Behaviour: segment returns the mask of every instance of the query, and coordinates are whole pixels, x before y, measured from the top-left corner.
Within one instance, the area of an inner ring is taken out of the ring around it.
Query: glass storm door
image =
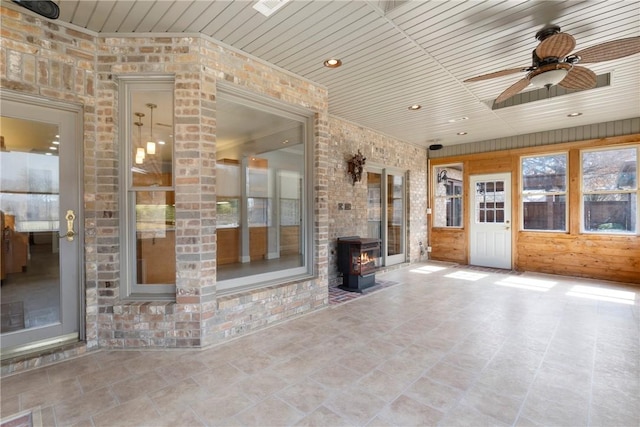
[[[392,172],[387,169],[374,170],[376,171],[367,171],[368,211],[367,237],[381,239],[381,249],[380,260],[375,264],[386,266],[405,262],[405,232],[406,228],[405,207],[405,193],[404,172]]]
[[[472,218],[470,220],[470,264],[473,265],[506,269],[511,269],[512,260],[511,249],[511,177],[510,173],[471,176],[470,187],[473,200]]]
[[[81,247],[79,197],[80,150],[77,112],[45,106],[37,100],[3,93],[2,98],[0,169],[0,216],[2,231],[1,254],[1,349],[3,358],[44,346],[61,344],[79,338],[79,310],[80,276],[79,251]]]
[[[387,204],[387,209],[386,222],[387,226],[386,239],[386,265],[398,264],[405,261],[405,193],[404,174],[388,172],[386,176],[386,183],[387,191],[385,192]]]

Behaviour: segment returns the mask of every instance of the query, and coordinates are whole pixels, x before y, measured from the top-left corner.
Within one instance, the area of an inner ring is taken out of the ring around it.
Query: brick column
[[[205,321],[211,318],[215,309],[215,262],[215,217],[216,213],[215,194],[215,120],[214,116],[215,84],[202,72],[180,72],[175,75],[175,131],[174,135],[175,151],[176,231],[176,252],[177,260],[176,298],[178,319],[176,319],[176,346],[202,346],[207,340],[203,334]]]

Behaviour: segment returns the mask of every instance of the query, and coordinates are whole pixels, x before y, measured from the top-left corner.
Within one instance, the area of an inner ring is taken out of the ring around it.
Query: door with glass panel
[[[509,172],[500,174],[480,175],[470,176],[470,193],[473,200],[470,223],[470,264],[473,265],[506,269],[511,269],[512,258],[511,251],[511,176]]]
[[[367,172],[368,208],[367,237],[377,238],[381,239],[381,259],[379,265],[391,265],[405,262],[405,239],[406,225],[405,208],[406,204],[405,197],[405,182],[404,173],[387,169],[372,170]]]
[[[0,217],[2,236],[0,256],[1,280],[1,345],[3,358],[30,349],[79,340],[80,270],[80,252],[82,245],[80,199],[79,191],[81,156],[80,112],[73,107],[48,102],[46,106],[39,100],[3,92],[1,104],[0,171]]]

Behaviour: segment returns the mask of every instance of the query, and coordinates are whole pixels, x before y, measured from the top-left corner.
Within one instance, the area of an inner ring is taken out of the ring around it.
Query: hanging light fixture
[[[138,127],[138,140],[140,144],[142,143],[141,132],[141,128],[143,125],[141,118],[144,117],[144,113],[137,112],[133,114],[135,114],[139,121],[134,122],[134,125]],[[145,156],[145,149],[139,146],[136,150],[135,161],[136,164],[142,164],[144,160]]]
[[[156,144],[154,140],[153,139],[153,109],[157,108],[157,104],[147,103],[146,105],[150,110],[150,139],[146,144],[146,150],[147,154],[155,155],[156,151]]]

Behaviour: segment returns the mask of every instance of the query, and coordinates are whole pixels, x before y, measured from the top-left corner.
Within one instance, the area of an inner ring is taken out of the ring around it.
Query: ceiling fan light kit
[[[615,40],[596,45],[571,54],[576,45],[576,40],[572,35],[560,32],[560,27],[556,25],[550,25],[537,32],[536,37],[540,42],[532,53],[532,66],[524,68],[513,68],[490,73],[466,79],[466,83],[481,81],[504,76],[521,72],[527,72],[526,76],[513,84],[505,90],[495,99],[495,103],[501,103],[530,86],[549,89],[553,86],[558,85],[566,89],[581,90],[593,88],[597,86],[597,75],[588,68],[575,65],[579,63],[592,63],[613,60],[640,53],[640,37],[633,37]]]
[[[570,64],[562,63],[551,64],[538,68],[537,70],[531,71],[528,77],[531,85],[541,88],[546,87],[548,88],[561,82],[565,78],[572,67]]]

